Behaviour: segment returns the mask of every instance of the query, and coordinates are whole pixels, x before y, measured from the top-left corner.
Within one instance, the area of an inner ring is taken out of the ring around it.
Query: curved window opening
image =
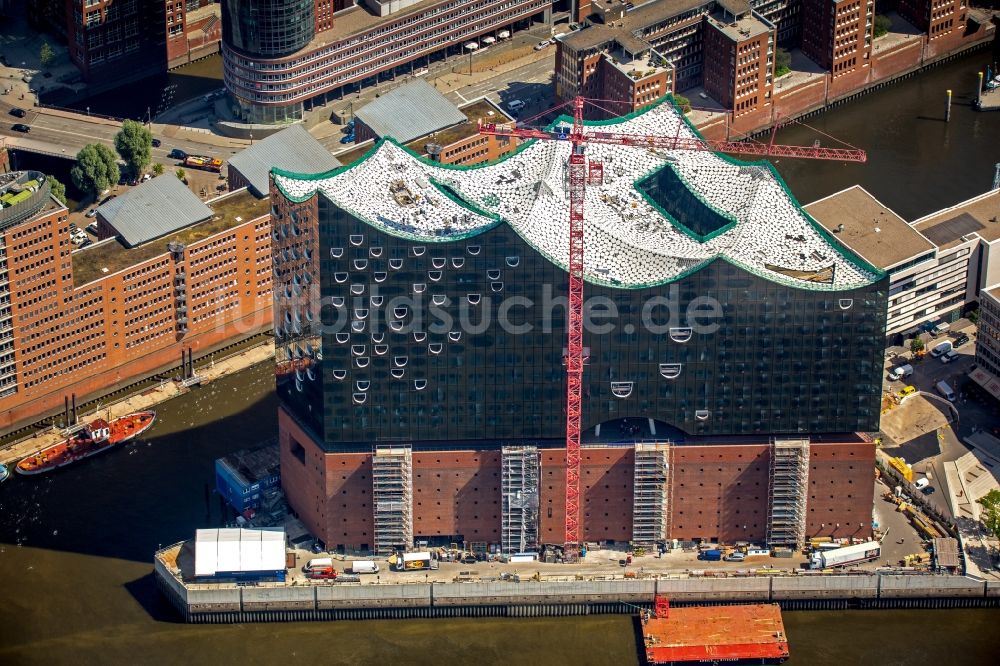
[[[365,331],[365,322],[361,321],[353,321],[351,325],[352,330],[359,333]]]
[[[502,292],[504,287],[503,282],[492,282],[491,285],[491,290],[494,292]]]
[[[357,380],[355,384],[358,391],[365,392],[370,388],[370,380]]]
[[[479,255],[481,248],[479,245],[468,245],[467,250],[470,255],[475,256]]]
[[[353,400],[355,404],[364,404],[367,397],[367,393],[353,393]]]
[[[370,305],[374,307],[378,307],[382,305],[384,301],[384,296],[378,295],[370,296]]]
[[[414,331],[413,333],[413,337],[416,342],[423,342],[426,338],[426,332]]]
[[[341,344],[347,343],[350,339],[350,333],[336,333],[336,341]]]
[[[431,281],[435,281],[436,282],[440,280],[442,276],[442,271],[437,271],[433,270],[428,272],[428,275]]]
[[[669,335],[672,340],[679,343],[685,343],[691,339],[693,335],[693,330],[689,327],[673,327],[669,329]]]
[[[408,356],[395,356],[393,360],[395,367],[405,367],[408,360]]]
[[[336,272],[334,275],[335,281],[338,283],[343,283],[347,281],[349,274],[345,272]]]
[[[614,395],[619,398],[628,398],[631,394],[633,390],[633,382],[611,382],[611,390]]]
[[[443,295],[432,295],[432,303],[439,306],[445,304],[447,300],[447,296]]]
[[[437,269],[443,269],[446,263],[446,258],[440,258],[436,257],[431,259],[431,263],[433,267]]]
[[[508,266],[513,268],[519,265],[519,256],[510,256],[506,258],[506,263]]]
[[[380,283],[386,280],[387,276],[387,273],[383,271],[376,271],[374,274],[374,278],[376,282]]]
[[[415,390],[420,391],[425,389],[427,385],[427,379],[416,379],[413,383]]]
[[[340,296],[332,296],[331,299],[331,304],[335,307],[339,308],[344,306],[345,302],[344,297]]]
[[[443,348],[442,343],[428,343],[428,351],[432,354],[440,354]]]
[[[369,310],[364,308],[355,308],[354,313],[356,318],[361,320],[366,319],[369,313]]]
[[[695,418],[700,421],[707,421],[710,417],[710,410],[695,410]]]
[[[360,246],[364,241],[363,235],[350,235],[349,239],[351,244],[355,246]]]
[[[369,357],[359,357],[354,360],[358,368],[364,368],[368,367],[370,361]]]
[[[449,332],[448,336],[451,341],[456,342],[461,339],[462,331],[453,331]]]
[[[376,258],[381,257],[384,250],[380,247],[374,246],[370,248],[370,256]]]
[[[481,294],[468,294],[467,297],[468,302],[473,305],[478,305],[481,301]]]
[[[414,283],[413,286],[413,291],[418,294],[423,293],[426,289],[426,283]]]
[[[679,376],[682,370],[682,364],[678,363],[663,363],[659,365],[659,372],[664,378],[673,379]]]
[[[330,247],[330,254],[331,258],[339,258],[343,256],[344,249],[340,247]]]
[[[402,379],[405,374],[405,370],[400,368],[394,368],[389,371],[394,379]]]
[[[332,370],[332,374],[335,379],[339,381],[345,379],[347,375],[347,370]]]
[[[403,259],[399,258],[395,258],[393,259],[389,259],[389,265],[391,269],[396,270],[402,268],[403,264]]]
[[[498,269],[487,269],[487,275],[490,280],[499,280],[502,272]]]
[[[853,299],[839,299],[839,305],[840,309],[845,310],[850,309],[853,305]]]
[[[463,267],[465,262],[464,258],[458,257],[451,259],[452,266],[457,269]]]
[[[352,345],[352,354],[355,356],[364,356],[366,349],[366,345]]]
[[[392,330],[398,332],[402,330],[404,325],[402,321],[394,320],[390,320],[389,325]]]
[[[422,246],[412,246],[411,249],[413,256],[418,257],[423,256],[426,248]]]
[[[374,350],[376,354],[381,356],[386,354],[388,350],[389,346],[384,344],[374,344]]]
[[[368,263],[368,259],[354,259],[353,263],[355,270],[366,270]]]
[[[394,315],[397,319],[401,319],[405,318],[408,314],[408,308],[404,306],[396,307],[393,309]]]
[[[359,295],[363,294],[365,289],[365,285],[361,284],[351,284],[351,293],[355,295]]]
[[[384,332],[372,332],[371,336],[372,342],[379,343],[383,342],[385,336]]]

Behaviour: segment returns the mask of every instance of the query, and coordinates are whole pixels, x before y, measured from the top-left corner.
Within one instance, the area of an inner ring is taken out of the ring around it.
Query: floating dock
[[[753,664],[780,664],[788,658],[789,650],[780,608],[777,604],[731,605],[670,608],[665,599],[657,597],[655,615],[644,614],[642,628],[647,663],[656,665],[691,664],[723,662]]]

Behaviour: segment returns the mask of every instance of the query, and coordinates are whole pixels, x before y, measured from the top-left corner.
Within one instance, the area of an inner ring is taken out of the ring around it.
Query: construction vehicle
[[[587,144],[623,145],[651,149],[709,151],[740,155],[766,156],[866,162],[866,151],[855,148],[821,148],[818,141],[811,146],[792,146],[776,144],[774,140],[779,125],[775,122],[769,143],[754,141],[717,141],[695,136],[659,136],[627,134],[605,131],[600,127],[591,127],[586,133],[583,118],[584,105],[588,103],[602,112],[609,113],[599,103],[616,101],[588,99],[578,96],[553,109],[520,121],[516,125],[478,122],[480,134],[524,140],[569,142],[572,146],[568,162],[569,200],[567,338],[564,360],[566,371],[566,451],[565,526],[563,561],[576,561],[583,543],[581,512],[581,424],[584,368],[587,362],[583,340],[584,246],[584,205],[588,181],[593,184],[603,182],[603,163],[598,161],[587,162],[584,152]],[[530,122],[551,112],[572,105],[572,126],[557,123],[545,129],[526,127]]]
[[[901,457],[893,457],[888,460],[889,465],[900,473],[906,481],[911,482],[913,481],[913,471],[911,466]]]
[[[215,172],[221,172],[223,162],[219,159],[212,158],[205,156],[187,156],[183,162],[184,166],[191,168]]]

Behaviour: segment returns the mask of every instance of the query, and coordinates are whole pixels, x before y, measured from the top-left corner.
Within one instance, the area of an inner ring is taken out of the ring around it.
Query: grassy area
[[[167,244],[174,241],[188,245],[238,225],[268,212],[269,208],[267,200],[260,200],[244,191],[215,202],[207,202],[214,214],[212,218],[161,238],[150,241],[136,248],[126,248],[116,240],[110,240],[72,253],[74,285],[78,286],[88,283],[104,275],[114,273],[167,252]]]

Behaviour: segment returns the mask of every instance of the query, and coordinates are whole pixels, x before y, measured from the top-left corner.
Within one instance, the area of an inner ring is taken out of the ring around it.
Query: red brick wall
[[[448,536],[461,536],[467,541],[499,542],[501,521],[500,484],[501,455],[499,451],[436,451],[413,453],[413,509],[415,537]]]
[[[780,88],[776,87],[774,96],[777,113],[784,116],[791,116],[806,110],[822,106],[825,102],[826,88],[828,79],[826,75],[817,75],[805,83],[794,88]]]
[[[673,451],[673,474],[671,538],[686,540],[698,538],[716,538],[729,542],[744,540],[761,540],[765,539],[768,499],[769,457],[769,444],[762,443],[750,445],[677,446]]]
[[[869,442],[846,444],[812,444],[809,477],[810,494],[807,507],[807,523],[806,534],[839,537],[866,537],[871,535],[872,508],[874,497],[874,467],[875,451],[874,444]]]
[[[828,100],[832,101],[860,90],[867,84],[871,73],[871,67],[867,65],[869,61],[865,61],[864,65],[831,78],[828,91]]]
[[[892,49],[881,50],[878,40],[875,44],[875,51],[873,57],[871,80],[873,82],[888,78],[913,67],[919,67],[923,42],[922,37],[914,36]]]

